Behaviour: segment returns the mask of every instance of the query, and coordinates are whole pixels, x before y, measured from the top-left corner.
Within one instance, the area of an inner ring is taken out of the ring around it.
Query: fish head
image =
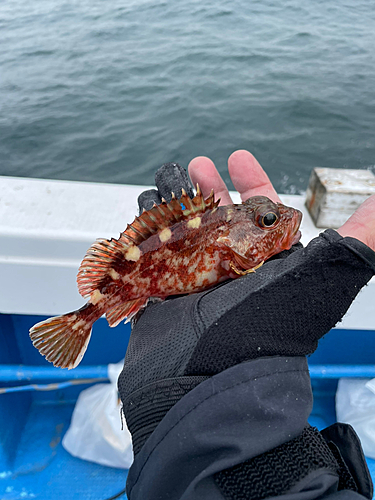
[[[254,259],[258,263],[268,259],[281,251],[289,249],[298,242],[301,236],[299,229],[302,218],[302,213],[298,210],[294,208],[286,206],[281,203],[276,203],[264,196],[254,196],[242,203],[246,218],[252,223],[248,225],[247,236],[247,248],[244,256],[250,260]]]

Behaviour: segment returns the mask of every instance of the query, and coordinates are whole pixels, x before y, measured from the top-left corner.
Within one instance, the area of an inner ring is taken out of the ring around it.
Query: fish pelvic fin
[[[114,327],[118,325],[122,320],[126,319],[126,322],[130,321],[133,316],[144,306],[145,306],[148,300],[147,298],[141,298],[133,300],[121,304],[109,310],[106,314],[106,318],[110,327]]]
[[[56,367],[71,369],[77,367],[84,355],[91,336],[92,325],[97,317],[89,321],[78,310],[64,315],[50,318],[35,325],[31,328],[29,334],[33,344],[46,359]]]
[[[262,261],[262,262],[255,266],[255,267],[244,270],[239,270],[233,262],[230,262],[230,267],[235,273],[236,274],[242,276],[252,273],[256,272],[256,270],[260,268],[264,263],[264,261]]]
[[[168,204],[164,199],[160,205],[155,204],[150,210],[146,210],[129,225],[119,238],[119,242],[129,245],[134,244],[138,245],[154,234],[159,233],[165,229],[168,228],[181,221],[193,218],[200,214],[217,207],[220,200],[214,202],[214,194],[213,190],[205,200],[198,184],[197,187],[197,194],[192,200],[183,189],[182,195],[178,200],[173,192],[171,200]]]

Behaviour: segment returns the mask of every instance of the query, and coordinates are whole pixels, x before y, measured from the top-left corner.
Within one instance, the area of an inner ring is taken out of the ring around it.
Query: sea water
[[[0,4],[0,174],[19,176],[121,183],[152,184],[155,170],[164,162],[175,161],[185,166],[196,155],[212,157],[227,182],[227,157],[236,149],[248,149],[257,157],[280,192],[298,193],[305,190],[311,169],[317,166],[375,169],[375,4],[367,0],[258,0],[183,0],[110,0],[2,0]]]

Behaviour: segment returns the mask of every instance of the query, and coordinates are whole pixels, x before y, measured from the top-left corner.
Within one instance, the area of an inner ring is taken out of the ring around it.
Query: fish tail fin
[[[50,318],[35,325],[31,328],[29,333],[33,344],[48,361],[52,362],[54,366],[58,367],[71,369],[76,367],[82,359],[85,352],[91,336],[92,326],[97,317],[87,318],[87,314],[83,314],[85,307],[80,310],[63,315]]]

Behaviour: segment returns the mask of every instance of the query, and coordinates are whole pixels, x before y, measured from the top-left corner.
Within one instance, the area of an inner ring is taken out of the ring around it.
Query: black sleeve
[[[307,355],[315,350],[319,339],[340,321],[359,291],[375,273],[375,253],[359,241],[351,238],[343,238],[331,229],[310,242],[306,248],[296,246],[286,254],[268,262],[255,273],[240,279],[227,282],[208,291],[169,300],[147,307],[132,331],[123,369],[118,385],[128,426],[133,435],[133,443],[137,452],[171,407],[193,388],[203,380],[245,361],[276,356],[296,356]],[[142,402],[134,405],[134,399]]]
[[[372,483],[358,439],[353,431],[344,424],[335,424],[321,433],[306,423],[312,406],[312,395],[306,357],[268,357],[244,362],[203,381],[176,403],[165,416],[135,458],[128,475],[127,492],[129,500],[157,499],[184,500],[313,500],[372,499]]]
[[[268,262],[253,274],[225,284],[202,295],[198,305],[199,322],[201,335],[184,374],[211,375],[246,360],[275,355],[295,356],[312,354],[317,347],[318,340],[340,321],[363,286],[371,279],[375,271],[375,252],[355,238],[342,238],[335,230],[327,230],[308,244],[306,248],[296,250],[286,258]]]

